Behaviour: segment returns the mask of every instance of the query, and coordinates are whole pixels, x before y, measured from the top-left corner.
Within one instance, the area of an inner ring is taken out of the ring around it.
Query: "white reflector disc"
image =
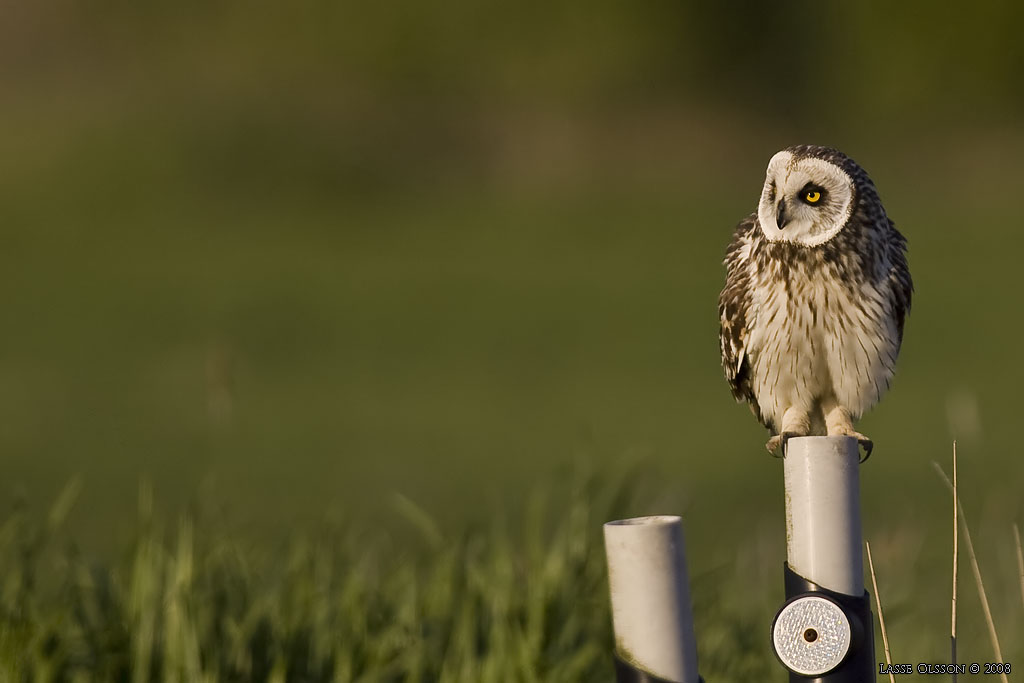
[[[840,664],[849,650],[851,642],[851,626],[846,616],[836,603],[823,597],[807,596],[793,601],[784,606],[777,616],[773,628],[773,644],[776,652],[783,664],[793,672],[809,676],[820,675],[830,672]]]

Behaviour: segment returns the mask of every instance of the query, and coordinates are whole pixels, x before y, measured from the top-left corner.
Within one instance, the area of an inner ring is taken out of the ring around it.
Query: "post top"
[[[652,516],[645,516],[612,521],[605,523],[605,526],[660,526],[671,525],[681,523],[681,517],[677,515],[656,515]]]
[[[837,435],[829,436],[819,435],[817,436],[794,436],[789,439],[789,443],[798,442],[810,443],[817,442],[833,442],[840,443],[846,441],[857,441],[855,437],[844,435]]]

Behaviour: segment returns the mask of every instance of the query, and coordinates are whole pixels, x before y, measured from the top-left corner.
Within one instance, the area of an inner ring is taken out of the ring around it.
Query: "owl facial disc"
[[[765,182],[758,208],[758,222],[765,237],[772,241],[786,241],[808,247],[821,245],[836,235],[846,224],[852,213],[854,204],[854,185],[850,176],[835,164],[815,157],[794,157],[791,152],[783,151],[774,155],[768,165]]]

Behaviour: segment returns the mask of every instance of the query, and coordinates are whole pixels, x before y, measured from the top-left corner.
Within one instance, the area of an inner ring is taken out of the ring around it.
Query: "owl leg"
[[[843,435],[856,438],[864,451],[864,456],[861,462],[866,461],[871,455],[873,448],[873,443],[871,439],[855,430],[852,417],[848,409],[838,404],[836,400],[832,399],[823,403],[827,432],[829,436]]]
[[[806,407],[792,406],[784,412],[780,433],[771,437],[765,445],[767,450],[774,454],[778,452],[784,456],[786,443],[791,437],[810,435],[810,412]]]

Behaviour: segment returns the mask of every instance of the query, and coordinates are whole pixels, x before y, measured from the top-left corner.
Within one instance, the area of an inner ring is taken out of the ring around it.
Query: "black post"
[[[822,587],[796,573],[785,563],[784,568],[786,602],[780,610],[772,626],[773,649],[780,661],[790,672],[790,683],[873,683],[876,679],[876,665],[874,652],[873,622],[868,591],[858,597],[836,592]],[[780,617],[789,620],[784,624],[780,624]]]

